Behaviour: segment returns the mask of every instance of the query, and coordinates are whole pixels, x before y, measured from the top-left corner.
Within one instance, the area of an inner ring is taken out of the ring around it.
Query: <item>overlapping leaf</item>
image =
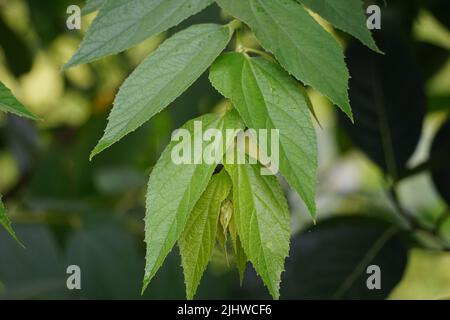
[[[238,232],[235,220],[235,215],[233,214],[230,221],[229,227],[229,231],[231,238],[233,250],[235,258],[235,262],[239,273],[240,283],[242,285],[244,278],[244,274],[247,264],[248,259],[243,248],[242,249],[242,244]]]
[[[232,32],[229,27],[213,24],[202,24],[193,26],[171,37],[143,62],[138,67],[123,84],[115,100],[113,109],[109,117],[109,121],[104,135],[92,153],[92,156],[96,155],[136,129],[172,102],[188,88],[212,63],[229,42]]]
[[[313,87],[325,95],[338,106],[352,119],[352,114],[347,92],[349,75],[345,64],[343,52],[336,40],[315,21],[304,8],[293,0],[217,0],[221,7],[250,26],[261,44],[265,49],[273,53],[281,65],[298,79],[304,83]]]
[[[39,119],[29,111],[18,101],[7,87],[0,81],[0,111],[8,112],[24,117],[35,120]]]
[[[243,249],[257,272],[261,277],[273,298],[278,299],[281,273],[284,269],[284,261],[289,251],[290,227],[290,221],[288,207],[282,191],[275,176],[264,176],[260,175],[261,165],[252,165],[248,164],[226,164],[225,166],[232,179],[233,185],[233,199],[235,220]]]
[[[262,59],[250,58],[242,54],[233,53],[222,55],[214,64],[211,70],[210,79],[215,88],[232,101],[248,127],[256,129],[278,129],[280,138],[280,170],[290,184],[301,196],[307,205],[312,215],[315,216],[315,193],[317,157],[316,137],[307,103],[296,82],[282,69],[275,64]],[[262,144],[258,147],[265,148],[267,154],[272,154],[269,148],[271,141],[269,136],[267,146]]]
[[[216,166],[203,162],[199,164],[185,164],[179,165],[175,164],[171,156],[173,147],[181,142],[172,142],[163,153],[153,170],[149,181],[147,199],[147,211],[145,219],[145,240],[147,244],[146,265],[144,283],[144,289],[156,273],[175,243],[179,238],[195,205],[205,190]],[[237,114],[233,111],[223,116],[211,114],[190,121],[182,127],[193,134],[195,121],[201,121],[203,133],[209,129],[217,129],[223,132],[222,138],[225,139],[226,135],[225,128],[241,129],[243,125]],[[202,138],[197,135],[194,141],[183,141],[183,143],[192,143],[192,147]],[[222,158],[223,154],[218,153],[216,159],[218,163]],[[225,145],[227,141],[221,141],[224,145],[223,153],[229,145]],[[205,142],[200,141],[205,147]]]
[[[362,0],[296,0],[301,3],[302,3],[307,7],[318,14],[336,27],[348,33],[357,38],[368,47],[377,52],[380,52],[366,25],[366,17],[362,9],[363,5]]]
[[[220,211],[222,202],[226,199],[231,189],[231,180],[224,169],[218,174],[213,176],[207,188],[198,201],[189,217],[184,230],[178,242],[182,259],[182,264],[185,277],[186,291],[188,299],[193,299],[203,274],[209,262],[214,247]]]
[[[212,0],[187,0],[183,1],[175,0],[109,0],[102,5],[99,3],[89,3],[95,8],[101,7],[99,12],[88,31],[79,49],[72,58],[65,66],[66,68],[84,63],[90,62],[105,56],[121,52],[137,44],[150,37],[166,30],[176,25],[192,15],[202,10],[212,3]]]

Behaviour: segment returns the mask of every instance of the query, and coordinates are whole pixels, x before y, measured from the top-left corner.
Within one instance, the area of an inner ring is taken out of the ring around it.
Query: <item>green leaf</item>
[[[184,270],[187,299],[193,299],[203,274],[210,260],[214,246],[220,210],[222,202],[226,199],[231,189],[231,180],[224,169],[218,174],[213,176],[207,188],[198,201],[189,217],[184,230],[178,242],[182,259],[182,265]]]
[[[232,179],[233,185],[233,199],[235,220],[242,245],[246,255],[265,284],[274,299],[279,299],[280,278],[284,267],[284,262],[289,253],[290,221],[288,207],[282,191],[275,176],[260,176],[261,165],[240,164],[236,165],[224,164]]]
[[[135,130],[171,103],[198,79],[224,49],[230,40],[232,32],[230,27],[213,24],[202,24],[193,26],[173,36],[163,44],[141,64],[137,68],[123,84],[115,100],[113,109],[109,117],[108,125],[102,138],[91,154],[91,158],[112,145],[129,133]]]
[[[220,56],[211,68],[210,79],[214,87],[222,94],[231,100],[249,128],[260,129],[278,129],[280,142],[280,170],[288,182],[300,194],[314,218],[316,213],[315,200],[316,171],[317,167],[317,149],[315,132],[308,106],[297,83],[282,69],[274,63],[262,59],[250,58],[244,54],[231,53]],[[268,154],[272,153],[264,145],[260,145]],[[269,134],[267,146],[271,145],[270,134]]]
[[[88,31],[77,52],[65,66],[67,68],[96,60],[102,57],[118,53],[123,51],[139,43],[148,38],[164,31],[178,24],[192,15],[202,10],[212,3],[212,0],[187,0],[183,1],[175,0],[109,0],[103,5]]]
[[[29,111],[18,101],[7,87],[0,81],[0,111],[8,112],[11,113],[34,120],[38,120],[38,118]]]
[[[85,15],[86,15],[98,10],[107,0],[87,0],[85,5],[82,10],[82,14]]]
[[[352,119],[352,114],[347,92],[349,75],[345,64],[343,52],[338,42],[311,17],[305,9],[293,0],[217,0],[221,7],[232,15],[243,21],[251,27],[261,45],[267,50],[273,54],[284,68],[305,84],[311,86],[326,96],[337,105]]]
[[[147,247],[146,264],[144,282],[144,290],[152,279],[177,240],[178,240],[195,205],[205,190],[216,166],[205,162],[198,164],[175,164],[171,157],[175,146],[179,146],[180,142],[172,141],[166,149],[151,173],[148,187],[147,202],[147,210],[145,220],[145,240]],[[222,130],[222,141],[225,151],[229,146],[229,142],[223,140],[226,136],[225,129],[242,129],[243,125],[236,112],[230,111],[224,117],[213,114],[206,115],[190,121],[182,127],[193,134],[197,121],[201,121],[203,133],[210,128]],[[185,147],[191,149],[192,145],[196,145],[202,137],[195,136],[191,146],[189,141],[183,141]],[[223,153],[217,153],[215,158],[217,163],[223,158]],[[203,147],[208,144],[202,142]]]
[[[296,0],[310,9],[321,16],[337,28],[342,30],[357,38],[368,47],[376,52],[381,53],[372,37],[367,25],[367,19],[363,10],[363,4],[361,0]]]
[[[25,247],[24,246],[18,238],[12,227],[11,222],[8,216],[7,217],[7,212],[5,207],[3,203],[2,202],[2,198],[0,195],[0,223],[5,229],[15,240],[15,241],[23,247]]]
[[[238,232],[235,220],[235,217],[233,213],[229,226],[229,232],[231,237],[234,255],[235,256],[236,264],[239,274],[241,287],[244,279],[244,274],[247,264],[248,260],[242,245]]]

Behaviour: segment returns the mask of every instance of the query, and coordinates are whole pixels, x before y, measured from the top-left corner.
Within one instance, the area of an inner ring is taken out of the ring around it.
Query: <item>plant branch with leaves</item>
[[[143,61],[125,81],[118,92],[103,136],[92,152],[91,158],[108,148],[139,127],[165,108],[184,92],[210,67],[210,82],[232,105],[224,114],[207,114],[185,124],[183,128],[190,132],[194,130],[194,120],[202,121],[203,129],[278,129],[280,133],[280,171],[290,185],[303,199],[313,219],[316,215],[315,195],[316,191],[317,145],[310,109],[310,101],[301,86],[310,86],[326,96],[353,120],[348,94],[349,73],[345,64],[343,51],[338,41],[316,21],[311,12],[320,15],[338,28],[351,34],[375,51],[380,52],[367,28],[361,0],[324,0],[320,1],[298,0],[103,0],[90,0],[84,12],[99,11],[78,50],[64,68],[71,67],[124,51],[150,37],[167,30],[216,2],[233,20],[226,25],[210,24],[194,25],[170,37]],[[214,174],[216,167],[222,163],[226,152],[233,147],[220,140],[224,145],[224,154],[218,154],[214,164],[175,165],[170,157],[174,144],[169,144],[151,173],[148,187],[145,223],[145,239],[147,246],[144,291],[175,244],[179,245],[185,277],[187,297],[193,298],[203,273],[211,257],[216,238],[224,240],[229,233],[241,276],[246,264],[250,261],[273,297],[279,298],[280,278],[284,268],[284,261],[289,253],[290,229],[288,205],[277,179],[260,175],[260,164],[226,164],[219,174]],[[243,47],[237,39],[236,52],[224,52],[233,38],[244,25],[250,28],[261,47]],[[223,211],[228,214],[227,223],[223,223]]]

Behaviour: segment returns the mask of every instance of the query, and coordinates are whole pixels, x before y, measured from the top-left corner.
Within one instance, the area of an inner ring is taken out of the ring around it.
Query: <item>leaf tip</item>
[[[106,149],[110,146],[110,144],[105,142],[102,140],[99,141],[99,142],[91,152],[90,156],[89,157],[89,161],[92,161],[94,157],[95,157]]]
[[[144,295],[147,288],[150,282],[150,279],[148,277],[144,277],[141,291],[141,296],[143,296]]]
[[[43,118],[40,117],[29,111],[28,110],[27,114],[23,115],[27,118],[34,121],[43,121]]]
[[[70,59],[69,61],[62,66],[61,71],[65,71],[70,68],[74,67],[81,64],[82,63],[78,57],[77,55],[78,53],[77,51]]]

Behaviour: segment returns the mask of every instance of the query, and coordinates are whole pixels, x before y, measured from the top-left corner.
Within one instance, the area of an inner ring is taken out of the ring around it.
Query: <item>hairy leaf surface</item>
[[[232,178],[233,186],[233,199],[235,220],[242,245],[246,255],[265,284],[274,299],[279,299],[280,278],[284,267],[284,262],[289,252],[290,226],[290,220],[287,202],[275,176],[260,176],[261,165],[252,165],[248,164],[224,165]]]
[[[212,83],[219,92],[231,100],[249,128],[260,129],[278,129],[280,138],[280,170],[292,187],[296,190],[306,203],[312,215],[315,216],[315,194],[317,159],[316,137],[308,106],[297,84],[282,68],[271,62],[262,59],[252,58],[242,54],[231,53],[222,55],[214,64],[211,70],[210,77]],[[263,148],[269,156],[273,152],[262,144],[258,147]],[[267,145],[271,145],[270,134]]]

